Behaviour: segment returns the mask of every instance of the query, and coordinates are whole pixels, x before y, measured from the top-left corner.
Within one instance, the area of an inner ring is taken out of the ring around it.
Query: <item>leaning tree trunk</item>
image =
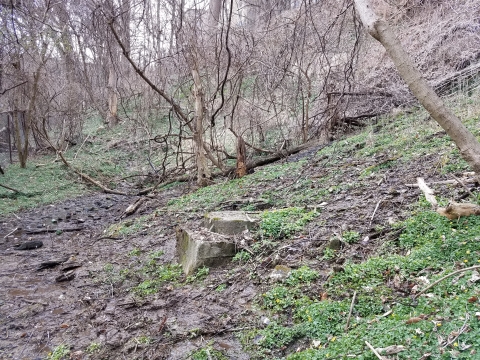
[[[362,22],[367,29],[368,33],[382,44],[393,61],[401,76],[409,87],[413,94],[430,114],[446,132],[451,138],[459,149],[462,156],[469,164],[476,173],[480,175],[480,144],[473,134],[465,127],[461,121],[451,110],[447,108],[442,99],[436,94],[432,88],[423,77],[399,42],[391,29],[386,22],[377,16],[373,10],[370,0],[355,0],[355,6]]]

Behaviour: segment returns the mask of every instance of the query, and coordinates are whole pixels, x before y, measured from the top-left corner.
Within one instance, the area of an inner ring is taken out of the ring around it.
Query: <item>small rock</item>
[[[280,281],[285,279],[289,276],[291,272],[291,268],[288,267],[283,265],[276,265],[269,277],[273,280],[276,281]]]
[[[365,246],[369,243],[370,239],[369,236],[367,236],[359,243],[364,246]]]
[[[333,271],[336,273],[341,272],[345,271],[344,270],[343,266],[341,266],[335,265],[334,267],[333,265]]]
[[[340,250],[341,248],[341,243],[340,239],[336,238],[331,239],[327,246],[327,248],[334,250]]]
[[[70,359],[73,360],[82,360],[83,358],[83,353],[84,355],[83,351],[79,350],[77,351],[76,351],[72,353],[71,352]]]

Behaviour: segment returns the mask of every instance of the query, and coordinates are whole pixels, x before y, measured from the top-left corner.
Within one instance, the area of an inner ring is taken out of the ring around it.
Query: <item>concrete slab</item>
[[[209,230],[216,233],[230,235],[234,235],[242,233],[245,229],[253,230],[257,227],[259,220],[258,215],[251,214],[241,211],[220,211],[218,212],[212,212],[205,214],[204,221],[204,227]]]
[[[203,266],[212,267],[223,265],[230,260],[235,255],[236,249],[235,243],[233,238],[227,236],[214,233],[206,230],[198,231],[194,231],[187,229],[177,229],[177,253],[181,264],[186,275],[190,275],[198,268]]]

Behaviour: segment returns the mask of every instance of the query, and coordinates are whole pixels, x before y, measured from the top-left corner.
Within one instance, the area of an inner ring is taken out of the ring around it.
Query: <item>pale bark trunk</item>
[[[199,73],[195,63],[193,62],[191,71],[194,82],[195,112],[195,125],[193,139],[194,137],[197,171],[197,184],[200,186],[204,186],[208,185],[211,179],[211,175],[204,149],[203,138],[203,124],[205,116],[204,100],[203,87]]]
[[[462,156],[469,164],[476,173],[480,175],[480,144],[473,134],[466,128],[458,117],[449,109],[445,105],[442,99],[436,94],[432,88],[423,77],[397,39],[388,24],[376,15],[369,0],[355,0],[355,6],[363,24],[367,29],[368,33],[382,44],[393,61],[401,76],[407,84],[414,95],[430,114],[448,134],[459,149]]]
[[[222,0],[210,0],[209,7],[210,14],[209,19],[209,24],[212,28],[217,26],[220,19],[220,13],[222,5]]]
[[[110,63],[109,69],[108,86],[107,84],[108,96],[108,110],[106,122],[109,126],[113,126],[118,124],[117,108],[118,108],[118,100],[116,90],[116,75],[114,65]]]

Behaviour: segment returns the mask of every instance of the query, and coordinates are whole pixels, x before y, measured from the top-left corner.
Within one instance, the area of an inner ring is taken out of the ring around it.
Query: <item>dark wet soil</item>
[[[80,359],[184,359],[193,350],[206,345],[205,337],[215,336],[217,346],[235,359],[247,359],[234,333],[246,305],[256,294],[255,286],[231,286],[219,296],[211,286],[206,288],[197,285],[167,286],[156,295],[146,298],[134,297],[128,289],[138,284],[128,280],[119,281],[115,277],[116,269],[127,269],[132,266],[132,256],[127,255],[135,248],[144,252],[163,251],[162,261],[169,263],[175,259],[175,226],[182,222],[196,220],[196,214],[183,215],[163,213],[152,221],[147,228],[134,236],[117,238],[104,236],[104,231],[109,225],[120,221],[124,210],[137,199],[113,195],[96,194],[37,209],[0,220],[0,359],[43,359],[58,345],[67,344]],[[154,209],[164,206],[170,198],[182,194],[180,189],[165,192],[148,200],[135,216],[151,213]],[[28,241],[42,241],[43,247],[24,251],[16,250],[15,245]],[[80,266],[73,269],[74,277],[58,282],[68,264],[72,262]],[[37,270],[40,263],[69,259],[65,264],[49,269]],[[93,343],[103,344],[100,351],[90,354],[85,350]],[[224,270],[211,271],[211,278],[220,283]],[[107,265],[113,268],[110,279]]]
[[[405,218],[411,204],[417,200],[420,193],[417,189],[406,187],[405,183],[416,183],[416,176],[424,176],[429,182],[446,178],[435,172],[438,155],[429,155],[415,162],[405,164],[359,180],[360,171],[380,160],[376,159],[360,164],[346,162],[324,168],[315,164],[307,164],[301,177],[316,178],[338,165],[346,169],[341,179],[332,178],[332,184],[355,184],[331,195],[318,218],[309,225],[306,233],[285,242],[281,247],[262,254],[246,265],[231,264],[223,268],[212,269],[204,283],[166,284],[157,294],[142,298],[133,296],[130,289],[139,283],[135,278],[116,279],[119,269],[134,269],[139,260],[128,254],[138,248],[144,253],[161,250],[165,253],[160,259],[167,264],[175,260],[175,227],[185,223],[198,224],[203,214],[159,212],[138,234],[122,237],[107,237],[104,231],[112,224],[119,222],[125,209],[137,199],[117,195],[95,194],[7,217],[0,220],[0,359],[44,359],[57,345],[66,344],[77,359],[187,359],[191,351],[208,344],[221,351],[230,359],[249,359],[240,343],[241,330],[259,326],[261,315],[254,305],[256,297],[266,290],[273,265],[280,263],[294,268],[306,264],[321,272],[323,278],[307,290],[314,297],[320,295],[322,282],[346,259],[361,261],[379,249],[385,242],[394,241],[400,233],[389,230],[389,223]],[[361,233],[363,241],[353,245],[343,244],[342,254],[333,263],[320,260],[322,252],[332,235],[347,230],[355,230]],[[182,194],[183,188],[178,187],[150,197],[133,217],[149,214],[165,206],[168,200]],[[68,262],[82,265],[71,269],[62,265],[37,271],[39,264],[69,258]],[[27,241],[42,241],[43,247],[29,250],[16,250],[14,246]],[[294,186],[298,173],[279,180],[271,186]],[[254,197],[261,194],[266,188],[263,184],[248,194]],[[102,344],[101,349],[91,354],[86,349],[94,343]],[[453,196],[453,190],[444,188],[445,196]],[[67,271],[71,271],[64,281],[57,281]],[[221,292],[215,290],[221,283],[227,288]]]

